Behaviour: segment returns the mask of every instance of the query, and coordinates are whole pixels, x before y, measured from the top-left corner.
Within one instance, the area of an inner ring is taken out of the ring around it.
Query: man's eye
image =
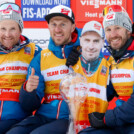
[[[56,26],[56,24],[52,23],[51,26]]]
[[[5,30],[5,28],[1,28],[1,30]]]
[[[110,29],[106,29],[106,31],[110,31]]]
[[[64,25],[66,24],[61,24],[62,27],[66,26]]]
[[[121,28],[120,27],[116,27],[117,30]]]
[[[96,43],[97,43],[100,41],[98,40],[93,41]]]
[[[10,30],[15,30],[15,28],[13,28]]]
[[[86,39],[85,42],[90,42],[90,40],[88,39]]]

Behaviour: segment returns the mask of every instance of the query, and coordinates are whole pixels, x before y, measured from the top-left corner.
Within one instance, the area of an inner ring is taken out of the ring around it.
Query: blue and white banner
[[[21,6],[23,18],[24,21],[45,21],[44,17],[49,13],[50,9],[54,7],[55,6],[60,5],[64,5],[70,7],[70,0],[21,0]]]

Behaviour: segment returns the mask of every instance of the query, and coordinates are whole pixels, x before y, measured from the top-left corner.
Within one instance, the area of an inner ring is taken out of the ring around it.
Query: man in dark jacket
[[[90,122],[92,127],[94,127],[100,129],[104,127],[111,127],[117,131],[117,133],[126,134],[130,134],[134,133],[134,39],[132,36],[132,23],[127,13],[121,6],[117,5],[113,5],[105,8],[103,12],[105,16],[104,17],[103,24],[106,38],[109,45],[107,48],[111,54],[111,56],[109,60],[111,64],[111,79],[113,86],[116,91],[118,95],[118,99],[116,102],[117,107],[116,107],[112,110],[107,110],[105,114],[99,113],[96,112],[89,115]],[[106,12],[109,11],[108,13]]]

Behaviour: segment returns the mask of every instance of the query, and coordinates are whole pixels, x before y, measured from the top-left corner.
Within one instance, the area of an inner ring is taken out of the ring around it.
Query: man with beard
[[[17,4],[13,3],[4,3],[0,5],[0,134],[4,134],[15,124],[32,114],[32,112],[27,112],[23,110],[20,104],[19,99],[19,95],[21,87],[25,81],[26,80],[27,70],[29,65],[31,61],[34,57],[36,55],[41,51],[41,48],[33,43],[31,43],[29,39],[26,37],[22,35],[23,27],[23,22],[20,8]]]
[[[119,133],[126,134],[130,134],[134,133],[134,38],[132,35],[132,23],[127,13],[121,6],[117,5],[112,5],[107,7],[106,7],[103,12],[105,16],[104,17],[103,23],[106,39],[109,45],[107,48],[111,54],[111,56],[109,59],[111,66],[111,79],[113,86],[113,87],[116,91],[118,95],[118,97],[116,103],[117,107],[111,110],[107,110],[105,114],[103,113],[99,113],[97,112],[89,114],[89,118],[91,123],[91,126],[100,129],[106,127],[110,127],[115,130]]]

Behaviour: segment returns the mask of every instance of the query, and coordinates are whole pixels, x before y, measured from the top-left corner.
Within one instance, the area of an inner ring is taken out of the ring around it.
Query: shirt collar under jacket
[[[81,55],[80,57],[81,63],[83,70],[87,76],[90,76],[94,74],[98,68],[100,64],[102,59],[101,54],[100,55],[96,60],[92,61],[86,61],[85,58]]]

